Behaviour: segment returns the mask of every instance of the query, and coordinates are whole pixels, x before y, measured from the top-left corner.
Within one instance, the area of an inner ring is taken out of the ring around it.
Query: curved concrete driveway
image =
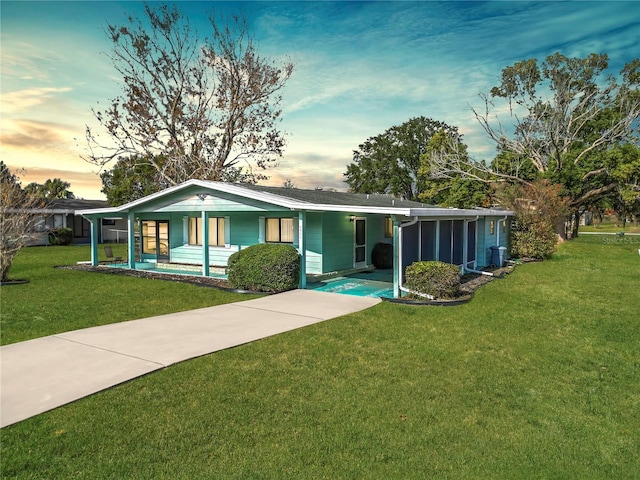
[[[0,428],[12,424],[134,378],[179,362],[361,310],[377,304],[379,299],[358,297],[305,290],[297,290],[257,299],[68,332],[0,347],[1,392],[0,397]]]

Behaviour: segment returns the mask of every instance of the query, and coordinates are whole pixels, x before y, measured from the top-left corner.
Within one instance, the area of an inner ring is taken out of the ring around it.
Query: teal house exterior
[[[387,247],[393,272],[394,297],[401,297],[404,268],[417,260],[439,260],[459,266],[462,273],[479,270],[492,264],[492,247],[505,247],[508,256],[509,231],[513,212],[494,209],[458,209],[437,207],[381,195],[355,194],[330,191],[233,184],[199,180],[190,180],[181,184],[118,207],[76,211],[91,223],[91,263],[98,266],[98,243],[101,220],[105,218],[126,220],[128,235],[128,269],[142,268],[146,265],[165,266],[189,266],[197,276],[224,273],[229,257],[239,250],[255,244],[268,242],[292,244],[301,254],[301,288],[305,288],[307,279],[323,278],[373,268],[372,256],[377,244]]]

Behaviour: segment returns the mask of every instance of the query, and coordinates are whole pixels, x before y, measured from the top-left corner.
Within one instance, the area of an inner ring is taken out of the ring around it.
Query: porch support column
[[[469,220],[464,220],[463,225],[463,259],[462,274],[464,274],[467,268],[468,262],[468,228]]]
[[[128,252],[128,262],[129,268],[135,270],[136,266],[136,260],[135,237],[135,213],[129,212],[127,219],[127,234],[128,242],[127,246]],[[140,227],[140,235],[142,235],[142,230]],[[142,238],[140,238],[140,242],[142,242]]]
[[[307,285],[306,272],[306,211],[300,211],[298,221],[298,245],[300,256],[300,270],[299,289],[305,289]]]
[[[202,276],[209,276],[209,247],[208,243],[209,235],[209,227],[208,216],[206,211],[202,211],[201,215],[202,221]]]
[[[392,216],[393,226],[393,263],[394,267],[393,280],[393,294],[394,298],[400,298],[400,281],[402,273],[401,256],[400,233],[400,223],[395,216]]]
[[[437,220],[436,223],[435,247],[435,260],[438,261],[440,260],[440,220]]]
[[[99,239],[98,234],[98,227],[97,227],[100,222],[100,218],[88,218],[91,228],[90,227],[91,239],[91,262],[92,266],[98,266],[99,262],[98,257],[98,243]]]

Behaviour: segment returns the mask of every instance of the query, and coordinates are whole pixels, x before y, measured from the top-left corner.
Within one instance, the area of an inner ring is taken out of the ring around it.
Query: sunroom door
[[[366,239],[366,218],[355,218],[355,230],[354,237],[355,241],[354,254],[354,268],[362,268],[367,266],[366,255],[367,248]]]

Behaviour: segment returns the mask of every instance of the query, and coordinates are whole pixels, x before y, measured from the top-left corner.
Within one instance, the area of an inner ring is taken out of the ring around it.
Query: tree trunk
[[[567,225],[570,221],[566,219],[558,219],[554,225],[554,229],[558,237],[558,244],[568,240],[568,230]]]

